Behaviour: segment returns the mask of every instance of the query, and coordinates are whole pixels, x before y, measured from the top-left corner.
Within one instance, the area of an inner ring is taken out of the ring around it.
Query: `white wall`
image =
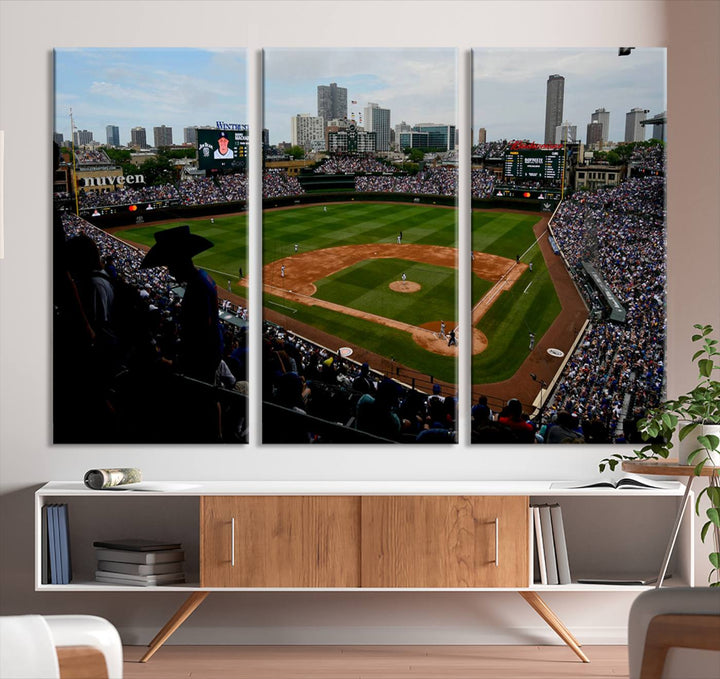
[[[430,479],[577,478],[592,474],[607,449],[537,449],[405,448],[401,450],[309,447],[297,450],[274,448],[51,446],[50,441],[50,154],[46,143],[52,128],[52,48],[75,46],[208,46],[216,36],[209,19],[208,30],[198,30],[197,16],[236,15],[234,35],[223,42],[258,49],[264,46],[444,46],[468,49],[474,46],[668,46],[669,98],[669,371],[671,393],[686,389],[694,376],[688,361],[690,327],[696,321],[720,323],[720,223],[719,46],[720,4],[716,2],[366,2],[362,3],[290,2],[41,2],[5,0],[0,3],[0,129],[5,130],[5,258],[0,264],[0,460],[2,572],[0,576],[1,612],[88,612],[107,616],[120,627],[127,642],[147,642],[184,597],[170,593],[124,595],[33,592],[32,493],[48,479],[79,480],[86,469],[104,466],[139,466],[150,479]],[[178,642],[279,642],[536,643],[555,640],[538,618],[513,594],[252,594],[222,594],[210,598],[173,639]],[[622,642],[630,595],[548,594],[547,600],[583,642]],[[411,9],[417,28],[406,27]],[[697,576],[702,583],[706,569],[700,564]],[[423,21],[423,12],[432,12],[432,22]],[[28,141],[30,129],[41,141]]]

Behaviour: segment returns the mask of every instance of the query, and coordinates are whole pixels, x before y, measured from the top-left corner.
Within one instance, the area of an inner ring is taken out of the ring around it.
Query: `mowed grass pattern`
[[[400,259],[385,258],[362,261],[335,274],[318,283],[316,297],[349,307],[418,326],[428,322],[444,320],[451,322],[456,316],[455,292],[456,288],[456,270]],[[404,272],[408,283],[413,282],[422,285],[418,292],[408,293],[390,289],[390,283],[400,281]]]
[[[395,203],[381,204],[353,202],[328,204],[326,212],[321,204],[264,212],[263,217],[263,263],[292,255],[297,242],[300,253],[342,245],[369,243],[396,243],[398,232],[402,232],[403,242],[456,247],[456,210],[441,207]],[[455,271],[402,260],[376,260],[355,265],[317,284],[320,298],[417,325],[431,321],[446,320],[450,325],[455,317]],[[511,377],[529,352],[529,332],[534,332],[538,342],[561,308],[538,247],[533,247],[522,259],[535,263],[533,272],[527,271],[510,292],[503,293],[478,325],[489,339],[489,349],[472,359],[473,383],[493,382]],[[417,346],[407,333],[335,312],[265,296],[265,304],[295,319],[352,342],[442,380],[454,381],[456,360],[428,352]],[[208,218],[156,225],[145,225],[119,234],[124,238],[151,246],[156,231],[189,222],[192,232],[205,236],[215,243],[213,248],[195,257],[195,264],[209,271],[222,289],[230,279],[233,291],[246,295],[245,288],[236,286],[239,266],[247,275],[247,214],[215,217],[213,225]],[[525,253],[536,241],[531,227],[537,222],[537,215],[478,210],[472,214],[472,249],[511,258]],[[403,272],[424,286],[420,294],[393,293],[387,288],[390,280],[398,280]],[[485,294],[492,284],[473,276],[472,297],[473,305]],[[418,277],[429,276],[427,285]]]

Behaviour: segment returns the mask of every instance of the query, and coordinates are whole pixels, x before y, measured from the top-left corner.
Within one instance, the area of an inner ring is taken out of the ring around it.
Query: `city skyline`
[[[299,114],[317,115],[317,86],[336,83],[338,87],[347,89],[348,119],[354,111],[357,123],[370,101],[376,103],[382,108],[390,110],[392,129],[403,120],[409,123],[433,122],[456,125],[456,50],[449,48],[400,48],[396,49],[328,48],[272,48],[264,51],[264,127],[268,129],[272,146],[290,139],[290,121],[292,116]]]
[[[154,128],[163,125],[173,128],[173,140],[182,140],[184,127],[215,125],[217,121],[232,123],[247,123],[246,99],[247,63],[245,49],[143,48],[72,48],[55,50],[55,132],[62,133],[65,140],[70,140],[70,111],[72,107],[75,129],[93,131],[93,139],[104,144],[106,126],[111,125],[120,127],[120,145],[127,145],[130,140],[130,129],[143,126],[151,142]]]
[[[617,47],[607,48],[477,48],[473,50],[473,129],[486,128],[488,141],[507,139],[525,139],[540,143],[544,140],[547,80],[550,75],[557,74],[565,77],[564,90],[563,121],[576,125],[583,142],[587,125],[596,109],[605,108],[610,114],[609,141],[624,142],[625,114],[637,106],[650,110],[649,116],[666,111],[665,48],[635,48],[629,56],[619,57]],[[652,134],[648,129],[646,139]]]

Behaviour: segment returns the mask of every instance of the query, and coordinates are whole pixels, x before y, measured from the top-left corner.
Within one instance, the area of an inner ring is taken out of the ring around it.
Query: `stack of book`
[[[555,585],[572,584],[567,545],[561,507],[556,503],[531,506],[534,529],[535,544],[534,553],[535,564],[534,571],[534,580],[540,584]]]
[[[182,583],[185,579],[183,568],[184,560],[184,552],[180,543],[171,543],[140,539],[123,539],[110,541],[97,541],[93,543],[98,561],[95,577],[95,581],[111,584],[122,584],[138,586],[151,586]]]

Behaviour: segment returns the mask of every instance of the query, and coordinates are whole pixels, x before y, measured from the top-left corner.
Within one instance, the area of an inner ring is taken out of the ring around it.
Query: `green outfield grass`
[[[482,353],[472,358],[472,383],[479,384],[501,381],[512,377],[529,353],[530,332],[534,332],[536,345],[560,311],[561,307],[544,260],[535,240],[532,228],[538,217],[511,213],[502,214],[475,212],[473,216],[473,249],[512,258],[521,254],[523,263],[533,262],[533,272],[527,270],[509,291],[503,292],[476,326],[488,337],[488,348]],[[475,281],[473,285],[473,303],[482,297],[484,293]]]
[[[528,332],[535,332],[537,343],[561,308],[537,246],[524,254],[536,240],[531,229],[539,217],[520,213],[474,212],[472,219],[472,249],[511,258],[520,255],[534,263],[534,272],[526,272],[510,291],[503,293],[477,326],[488,336],[489,349],[473,359],[473,383],[497,381],[511,377],[528,353]],[[329,204],[325,212],[321,204],[267,211],[263,215],[263,263],[293,255],[296,242],[302,252],[343,245],[370,243],[395,243],[401,230],[404,243],[456,246],[456,210],[441,207],[411,204],[350,202]],[[361,262],[316,283],[319,298],[413,324],[444,320],[451,325],[455,316],[455,271],[395,258]],[[310,307],[265,295],[267,307],[351,342],[443,380],[454,381],[456,360],[421,350],[406,333],[317,307]],[[236,287],[239,267],[247,274],[247,214],[230,216],[200,219],[160,225],[146,225],[118,234],[130,240],[152,246],[156,230],[190,222],[191,230],[210,239],[216,246],[196,257],[194,262],[211,273],[220,287],[225,288],[229,279],[235,291],[245,295],[246,289]],[[408,279],[422,284],[422,291],[411,294],[389,291],[389,282],[399,279],[404,270]],[[473,276],[472,299],[475,304],[493,284]],[[291,307],[297,311],[294,315],[284,307]]]

